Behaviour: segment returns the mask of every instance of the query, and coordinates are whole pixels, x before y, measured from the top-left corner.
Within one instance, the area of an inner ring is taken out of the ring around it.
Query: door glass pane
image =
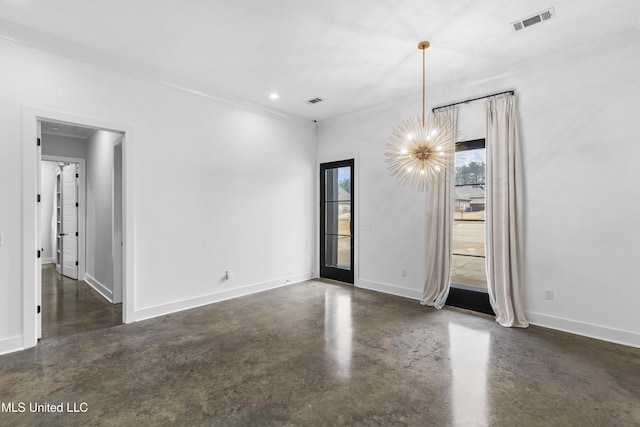
[[[343,269],[351,269],[351,237],[348,236],[325,235],[325,266]]]
[[[452,274],[450,282],[465,285],[486,288],[485,245],[485,148],[462,149],[456,151],[456,161],[453,244]]]
[[[454,222],[453,247],[453,253],[456,254],[474,256],[485,256],[484,221],[469,221],[456,219]]]
[[[351,214],[350,209],[351,207],[350,202],[327,202],[325,205],[325,233],[330,234],[351,235]]]
[[[487,287],[485,263],[485,258],[478,258],[459,255],[454,254],[452,258],[452,271],[451,282],[454,283],[477,287],[486,289]]]
[[[351,167],[340,167],[338,168],[327,169],[325,172],[325,201],[347,201],[351,200]]]

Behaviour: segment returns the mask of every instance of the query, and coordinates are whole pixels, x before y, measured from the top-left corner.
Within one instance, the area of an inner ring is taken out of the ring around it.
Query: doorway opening
[[[84,279],[88,284],[90,277],[97,278],[102,277],[106,274],[113,276],[116,270],[109,263],[119,263],[121,288],[119,292],[122,305],[120,323],[128,323],[134,321],[133,257],[133,185],[131,181],[133,170],[131,159],[133,154],[132,139],[132,129],[128,126],[69,114],[23,106],[22,111],[22,187],[23,195],[22,208],[23,214],[22,241],[23,251],[22,262],[23,332],[22,339],[24,348],[35,346],[42,333],[42,257],[43,249],[40,239],[41,226],[40,221],[41,198],[40,165],[42,158],[42,123],[48,123],[55,127],[65,126],[88,129],[96,134],[116,134],[119,139],[121,158],[121,188],[119,194],[121,198],[121,258],[116,260],[112,251],[101,250],[96,251],[87,244],[83,251],[80,247],[90,234],[94,232],[95,241],[114,241],[111,232],[106,238],[102,229],[85,227],[85,240],[79,235],[78,268],[79,279],[83,277],[84,268]],[[88,200],[85,207],[87,222],[101,216],[101,224],[109,223],[109,227],[113,227],[112,221],[113,213],[111,209],[104,209],[102,205],[93,204]],[[101,158],[106,155],[114,156],[116,152],[113,138],[109,143],[100,145],[101,150],[95,158]],[[101,189],[108,188],[109,203],[113,203],[113,180],[100,180]],[[103,191],[79,191],[79,197],[106,193]],[[113,277],[97,281],[102,285],[112,283]],[[97,277],[90,273],[94,267],[101,271],[96,271]],[[108,214],[108,221],[104,220],[104,214]],[[101,168],[90,168],[89,170],[97,171]],[[79,225],[79,233],[84,229]],[[81,259],[85,257],[84,266]]]
[[[354,188],[354,159],[320,164],[320,277],[354,284]]]
[[[95,218],[91,217],[87,223],[87,199],[92,206],[101,198],[111,197],[111,194],[96,194],[94,190],[89,191],[90,197],[86,197],[87,164],[86,145],[97,130],[41,121],[41,158],[40,169],[39,238],[42,254],[40,295],[41,319],[37,336],[41,338],[57,337],[115,326],[122,323],[122,304],[111,296],[101,282],[90,281],[86,263],[87,238],[96,227]],[[68,157],[63,154],[73,154],[81,157]],[[114,214],[118,208],[114,206]],[[114,180],[116,175],[114,167]]]
[[[22,106],[22,216],[22,302],[22,340],[23,348],[36,346],[41,331],[42,313],[41,289],[42,283],[42,246],[40,240],[39,212],[41,203],[40,164],[42,157],[42,122],[87,128],[93,131],[110,131],[120,134],[122,148],[122,206],[121,210],[122,218],[122,268],[122,323],[134,322],[134,240],[133,217],[133,129],[129,126],[71,114],[25,106]],[[82,278],[82,257],[89,254],[89,248],[80,248],[84,239],[79,239],[79,274]],[[83,197],[84,192],[80,190],[79,197]],[[87,212],[87,217],[97,212]],[[95,264],[103,267],[102,261]],[[87,267],[92,266],[85,260]],[[88,276],[85,268],[85,279]],[[113,152],[114,147],[108,148]]]

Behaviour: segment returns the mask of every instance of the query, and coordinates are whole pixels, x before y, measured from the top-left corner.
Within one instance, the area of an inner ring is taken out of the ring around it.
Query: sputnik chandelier
[[[425,51],[430,45],[428,41],[419,42],[418,48],[422,51],[422,84],[422,115],[408,119],[395,129],[390,137],[390,142],[386,144],[385,161],[392,176],[398,177],[402,184],[408,185],[414,190],[424,192],[427,188],[429,183],[444,181],[448,173],[452,171],[455,141],[455,130],[453,124],[445,114],[436,116],[430,114],[425,118]]]

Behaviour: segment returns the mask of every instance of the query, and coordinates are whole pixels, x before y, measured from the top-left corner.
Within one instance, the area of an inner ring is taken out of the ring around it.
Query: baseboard
[[[85,273],[85,282],[91,286],[95,290],[111,303],[113,303],[113,292],[90,275],[91,274]]]
[[[53,264],[54,262],[52,258],[43,258],[42,262],[43,266],[45,264]]]
[[[313,273],[305,273],[297,275],[291,276],[284,278],[223,291],[170,303],[134,310],[134,321],[139,321],[169,314],[235,298],[252,294],[309,280],[313,277]]]
[[[23,336],[16,336],[0,340],[0,355],[14,352],[19,351],[24,349]]]
[[[587,337],[624,345],[633,347],[640,348],[640,334],[572,320],[530,312],[526,312],[526,318],[533,325],[544,327]],[[417,300],[421,300],[422,296],[420,291],[400,287],[393,285],[385,284],[364,279],[356,280],[356,287]]]
[[[405,288],[387,284],[371,281],[364,279],[356,280],[355,286],[361,288],[393,295],[412,299],[417,300],[422,300],[422,292],[412,289]]]
[[[531,312],[526,312],[525,315],[530,324],[534,325],[579,335],[633,347],[640,348],[640,334],[606,327],[562,318]]]

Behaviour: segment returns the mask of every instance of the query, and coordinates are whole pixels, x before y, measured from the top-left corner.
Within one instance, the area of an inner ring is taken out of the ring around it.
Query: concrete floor
[[[45,339],[35,348],[0,357],[0,402],[25,403],[25,413],[0,413],[0,425],[243,425],[332,426],[336,425],[489,426],[640,426],[640,350],[536,327],[524,330],[502,328],[489,316],[448,308],[438,311],[419,305],[416,301],[319,281],[311,281],[145,321],[58,338]],[[68,404],[82,413],[30,413],[29,404]]]
[[[54,264],[45,264],[42,269],[42,338],[57,337],[116,326],[122,323],[122,304],[113,304],[108,301],[84,281],[78,281],[58,274]]]

